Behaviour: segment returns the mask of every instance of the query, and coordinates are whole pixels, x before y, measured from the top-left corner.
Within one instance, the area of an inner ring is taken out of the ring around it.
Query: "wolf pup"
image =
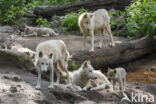
[[[90,51],[94,52],[94,31],[97,30],[100,32],[101,30],[103,31],[103,35],[108,35],[109,33],[111,40],[111,44],[109,45],[114,46],[115,46],[115,43],[111,32],[110,23],[109,25],[110,21],[110,18],[108,14],[107,10],[103,9],[100,9],[92,13],[87,13],[87,12],[80,15],[78,21],[78,22],[80,29],[83,33],[83,51],[86,47],[86,39],[88,34],[92,35],[91,36],[91,47]],[[99,47],[102,48],[103,41],[102,37],[102,33],[100,36],[100,38]]]
[[[115,92],[115,86],[118,81],[120,89],[121,92],[125,91],[126,83],[126,72],[124,68],[120,67],[119,68],[115,68],[115,69],[108,68],[107,76],[109,81],[111,81],[112,79],[113,83],[113,89]]]
[[[69,53],[64,42],[61,40],[49,40],[42,42],[40,44],[39,43],[36,49],[35,64],[35,65],[38,70],[38,77],[36,89],[40,89],[41,87],[41,74],[43,71],[46,72],[49,66],[50,70],[50,80],[51,82],[49,86],[47,87],[50,88],[54,88],[54,71],[56,72],[57,78],[56,84],[59,84],[60,78],[60,74],[58,70],[57,68],[56,70],[57,64],[58,62],[59,64],[57,65],[61,65],[58,67],[63,68],[60,70],[64,70],[66,72],[68,80],[68,85],[71,86],[71,82],[70,82],[68,70],[67,71],[68,63]]]
[[[27,34],[22,36],[26,37],[37,36],[48,36],[59,35],[59,34],[55,32],[51,29],[44,27],[40,27],[42,28],[35,27],[25,26],[25,34]]]

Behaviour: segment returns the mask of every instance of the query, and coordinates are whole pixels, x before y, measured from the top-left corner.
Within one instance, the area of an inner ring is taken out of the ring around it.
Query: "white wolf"
[[[105,76],[99,71],[95,71],[90,62],[91,61],[85,61],[78,70],[74,71],[72,75],[72,83],[74,88],[80,91],[84,90],[88,90],[86,89],[91,88],[91,90],[97,90],[104,89],[108,84],[109,86],[109,82]]]
[[[25,30],[24,28],[26,35],[22,35],[25,37],[36,36],[48,36],[59,35],[59,34],[55,32],[51,29],[44,27],[40,27],[42,28],[35,27],[25,26]]]
[[[83,33],[84,43],[83,41],[84,45],[83,47],[85,50],[86,46],[86,42],[87,34],[90,34],[91,36],[91,47],[90,51],[94,51],[94,31],[98,30],[99,31],[103,30],[103,35],[108,35],[109,33],[111,40],[111,44],[109,45],[114,46],[115,46],[114,40],[112,36],[111,29],[109,24],[110,22],[110,18],[107,11],[104,9],[100,9],[92,13],[87,13],[87,12],[80,15],[78,21],[79,26],[81,30]],[[102,33],[101,35],[99,45],[100,48],[102,48],[103,41],[102,37]]]
[[[35,65],[38,70],[38,77],[37,84],[36,88],[39,89],[41,88],[41,72],[45,71],[46,72],[49,66],[50,68],[50,79],[51,83],[49,87],[48,85],[48,88],[54,88],[54,70],[55,70],[57,77],[56,85],[57,84],[59,84],[60,78],[60,74],[58,70],[57,68],[56,70],[57,64],[58,62],[63,71],[65,71],[67,75],[69,87],[71,84],[69,77],[69,74],[67,69],[68,63],[69,53],[64,42],[61,40],[48,40],[43,42],[39,43],[36,49]]]
[[[126,83],[126,72],[124,68],[120,67],[119,68],[115,68],[115,69],[108,68],[107,76],[109,81],[111,81],[112,79],[113,83],[113,89],[115,92],[115,86],[118,81],[120,89],[121,92],[125,91]]]

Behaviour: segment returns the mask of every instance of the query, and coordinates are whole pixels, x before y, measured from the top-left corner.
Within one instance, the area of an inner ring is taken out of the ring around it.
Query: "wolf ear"
[[[53,54],[52,52],[49,56],[50,60],[52,58]]]
[[[31,29],[28,27],[26,27],[27,32],[29,30]]]
[[[86,61],[89,63],[87,64],[91,64],[90,60]]]
[[[87,68],[88,66],[88,61],[85,61],[83,65],[83,68]]]
[[[87,13],[85,13],[84,16],[84,18],[87,18]]]
[[[92,12],[90,15],[91,19],[93,16]]]
[[[43,53],[41,52],[39,52],[39,57],[42,57],[43,55]]]

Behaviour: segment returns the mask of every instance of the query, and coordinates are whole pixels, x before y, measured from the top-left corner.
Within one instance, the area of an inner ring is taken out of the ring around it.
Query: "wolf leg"
[[[51,63],[50,68],[50,85],[47,87],[51,89],[52,88],[54,88],[54,67],[53,63]]]
[[[119,83],[120,91],[121,92],[123,92],[123,83],[122,78]]]
[[[31,37],[36,36],[37,38],[37,32],[32,32],[34,33],[30,34],[23,35],[23,37]]]
[[[59,85],[60,79],[60,73],[56,67],[56,64],[55,66],[55,72],[57,77],[56,84],[54,85]]]
[[[37,67],[38,73],[38,78],[36,87],[34,88],[39,89],[41,88],[41,69],[40,71],[39,67]]]
[[[116,83],[117,82],[113,81],[113,87],[114,93],[116,91],[115,87]]]
[[[82,88],[80,86],[74,85],[73,84],[73,88],[79,91],[82,91]]]
[[[44,35],[42,35],[40,36],[46,37],[50,36],[50,34],[48,33]]]
[[[57,33],[53,31],[51,33],[51,37],[52,35],[56,35],[56,36],[60,34],[58,33]]]
[[[123,78],[123,91],[125,91],[126,87],[126,78]]]
[[[90,79],[83,89],[85,91],[90,87],[92,87],[91,82],[91,81]]]
[[[102,90],[106,88],[106,84],[101,84],[103,85],[99,85],[90,89],[93,91],[94,90]]]
[[[91,37],[91,47],[90,52],[94,52],[94,31],[92,30],[90,31]]]
[[[101,33],[100,32],[100,37],[99,48],[102,48],[103,42],[103,37]]]
[[[111,31],[109,23],[108,25],[107,23],[106,27],[111,39],[111,44],[110,44],[113,48],[115,45],[115,44]]]

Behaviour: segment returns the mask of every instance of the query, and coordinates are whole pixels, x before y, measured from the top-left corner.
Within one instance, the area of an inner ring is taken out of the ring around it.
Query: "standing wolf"
[[[25,26],[24,32],[25,30],[26,35],[22,35],[25,37],[38,36],[48,36],[59,35],[59,34],[55,32],[51,29],[44,27],[40,27],[42,28],[35,27]]]
[[[83,41],[84,45],[83,47],[85,50],[86,46],[86,42],[87,34],[90,34],[91,36],[91,47],[90,51],[94,51],[94,31],[98,30],[99,31],[103,30],[103,35],[105,35],[109,34],[111,39],[111,44],[109,45],[114,46],[115,46],[115,44],[112,36],[111,29],[109,24],[110,22],[110,18],[106,10],[104,9],[100,9],[92,13],[84,13],[79,16],[78,23],[80,28],[83,33],[83,36],[84,40],[83,38],[84,43]],[[102,33],[101,35],[99,45],[100,48],[102,48],[103,39],[102,38]]]
[[[108,86],[109,82],[105,76],[99,71],[95,71],[90,62],[91,61],[85,61],[78,70],[74,71],[72,75],[72,83],[74,88],[80,91],[85,90],[86,90],[91,87],[91,90],[97,90],[104,89],[106,86],[107,84]]]
[[[115,86],[117,82],[119,83],[120,91],[123,91],[121,92],[125,91],[126,83],[126,72],[124,68],[120,67],[119,68],[113,69],[108,68],[108,70],[107,74],[108,80],[112,80],[113,82],[113,89],[115,92]]]
[[[36,49],[35,65],[38,70],[38,77],[37,84],[36,88],[39,89],[41,88],[41,74],[44,70],[46,72],[49,66],[50,70],[50,79],[51,83],[49,87],[48,85],[48,88],[54,88],[54,70],[55,70],[57,77],[56,85],[57,84],[59,84],[60,78],[60,74],[58,70],[59,69],[56,69],[57,64],[58,62],[60,66],[58,67],[61,67],[67,74],[68,82],[70,86],[71,83],[70,82],[68,70],[67,71],[68,61],[69,53],[64,42],[61,40],[50,40],[43,42],[39,44],[38,45]]]

